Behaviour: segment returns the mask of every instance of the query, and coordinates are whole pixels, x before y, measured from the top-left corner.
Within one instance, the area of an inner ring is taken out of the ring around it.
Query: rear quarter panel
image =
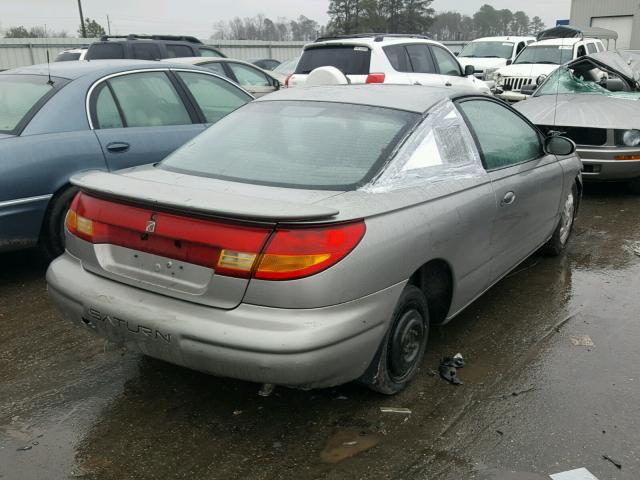
[[[350,192],[325,202],[341,211],[340,219],[364,218],[367,230],[360,244],[342,261],[317,275],[294,281],[278,282],[251,279],[243,302],[285,308],[313,308],[337,304],[357,299],[408,280],[415,271],[430,260],[441,259],[449,264],[454,277],[454,296],[451,311],[455,311],[470,301],[488,286],[490,263],[490,236],[495,207],[495,198],[488,178],[483,177],[429,185],[383,193]]]

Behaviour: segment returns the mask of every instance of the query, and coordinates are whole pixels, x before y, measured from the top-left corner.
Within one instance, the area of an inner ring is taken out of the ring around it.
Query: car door
[[[544,153],[541,135],[529,122],[508,107],[495,100],[476,99],[459,101],[459,107],[475,135],[485,168],[490,176],[494,191],[497,210],[496,218],[492,227],[491,243],[492,255],[492,279],[496,281],[511,270],[548,240],[556,227],[563,189],[563,171],[556,157]]]
[[[100,143],[110,171],[159,161],[190,139],[203,131],[205,127],[197,114],[189,104],[184,93],[180,91],[176,82],[172,81],[167,70],[157,70],[120,74],[112,76],[98,84],[90,93],[90,106],[92,125]]]
[[[438,74],[437,69],[428,44],[410,44],[405,46],[407,52],[411,63],[412,71],[409,75],[411,83],[417,85],[427,85],[440,86],[444,85],[444,78]]]
[[[272,92],[276,91],[279,87],[276,80],[271,78],[259,69],[251,66],[235,62],[226,62],[226,66],[230,69],[239,85],[258,98]]]
[[[453,55],[443,48],[436,45],[431,45],[430,47],[437,70],[442,77],[445,86],[470,86],[469,80],[464,75],[459,63]]]
[[[243,105],[253,100],[251,95],[230,81],[214,75],[192,71],[176,70],[175,73],[177,80],[181,83],[203,121],[209,126]]]

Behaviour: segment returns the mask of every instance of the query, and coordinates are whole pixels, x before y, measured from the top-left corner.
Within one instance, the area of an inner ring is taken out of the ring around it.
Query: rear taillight
[[[66,226],[70,233],[94,244],[112,244],[211,268],[220,275],[244,278],[253,277],[268,280],[291,280],[312,275],[328,268],[341,260],[359,243],[365,232],[364,221],[304,228],[273,228],[187,217],[111,202],[80,193],[73,200],[66,218]]]
[[[367,84],[384,83],[385,79],[385,73],[370,73],[367,77],[366,82]]]
[[[289,82],[291,78],[293,75],[293,73],[287,76],[284,83],[285,88],[288,88],[289,86]]]
[[[254,274],[255,278],[269,280],[287,280],[296,279],[312,275],[328,268],[338,262],[354,249],[363,237],[366,229],[363,221],[353,223],[337,224],[328,226],[304,228],[277,228],[271,238],[259,260],[258,265]]]

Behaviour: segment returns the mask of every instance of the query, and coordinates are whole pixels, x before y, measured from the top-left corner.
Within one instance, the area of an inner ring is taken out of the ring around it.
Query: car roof
[[[68,62],[52,62],[48,64],[41,64],[16,68],[0,72],[0,75],[45,75],[72,80],[88,75],[102,76],[106,74],[138,69],[163,68],[183,68],[186,66],[175,63],[139,60],[117,60],[99,60]]]
[[[475,42],[484,41],[506,42],[507,41],[516,41],[534,39],[536,38],[532,36],[495,36],[493,37],[484,37],[473,40],[471,43]]]
[[[377,45],[385,46],[398,44],[415,43],[420,43],[441,45],[440,43],[429,39],[416,36],[383,36],[382,34],[377,36],[367,36],[348,38],[337,38],[318,41],[305,45],[304,49],[313,48],[320,46],[336,44],[357,45],[365,45],[371,48]],[[383,37],[381,41],[376,39]]]
[[[253,102],[272,101],[317,101],[364,105],[387,108],[409,111],[422,114],[443,99],[452,98],[468,95],[482,96],[475,89],[462,88],[405,85],[346,85],[300,87],[283,89],[256,100]]]
[[[570,46],[574,45],[579,42],[590,40],[597,40],[595,39],[587,38],[583,39],[579,38],[555,38],[551,39],[548,39],[535,42],[528,46],[543,46],[547,45],[552,46],[557,46],[561,45]]]

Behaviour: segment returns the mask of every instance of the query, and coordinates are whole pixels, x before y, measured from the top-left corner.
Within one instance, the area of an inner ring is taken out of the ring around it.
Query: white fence
[[[61,50],[71,49],[88,44],[98,39],[66,38],[0,38],[0,70],[35,64],[46,63],[46,54],[47,50],[52,61]],[[298,55],[306,42],[293,41],[277,42],[247,40],[225,40],[223,41],[204,41],[208,44],[220,49],[226,56],[245,60],[267,58],[272,58],[283,61]],[[443,42],[455,52],[459,52],[462,47],[466,42]]]

